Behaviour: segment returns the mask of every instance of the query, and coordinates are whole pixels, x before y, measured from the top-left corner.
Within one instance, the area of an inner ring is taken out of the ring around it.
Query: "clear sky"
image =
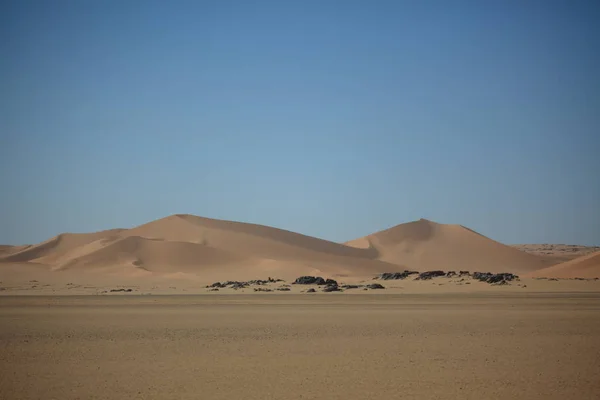
[[[460,223],[504,243],[566,243],[600,245],[600,3],[596,1],[452,1],[218,1],[76,0],[0,1],[0,243],[17,244],[39,242],[61,232],[81,232],[132,226],[177,213],[265,224],[340,242],[421,217],[444,223]]]

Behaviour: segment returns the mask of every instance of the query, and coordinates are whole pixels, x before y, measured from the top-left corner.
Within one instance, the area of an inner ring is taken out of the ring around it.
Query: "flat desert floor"
[[[4,296],[0,298],[0,399],[388,399],[600,399],[600,293],[491,292],[487,293],[361,294],[291,294],[275,297],[269,294],[125,296]]]

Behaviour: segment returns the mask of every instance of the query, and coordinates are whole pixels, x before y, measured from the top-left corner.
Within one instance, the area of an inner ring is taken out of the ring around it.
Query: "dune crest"
[[[17,263],[33,263],[47,266],[53,271],[124,271],[128,274],[135,270],[166,276],[177,274],[192,274],[207,277],[254,278],[268,273],[293,280],[300,275],[317,272],[337,276],[371,276],[382,272],[397,271],[404,267],[377,260],[377,251],[372,248],[360,249],[276,228],[261,225],[205,218],[186,214],[176,214],[128,229],[113,230],[87,234],[62,234],[41,243],[16,252],[7,249],[0,257],[0,262]]]
[[[545,257],[526,253],[495,241],[463,226],[442,224],[425,219],[401,224],[343,244],[333,242],[269,226],[207,218],[186,214],[176,214],[127,229],[117,229],[91,233],[74,234],[68,233],[59,235],[37,245],[0,248],[0,262],[32,264],[46,266],[53,271],[124,271],[129,274],[140,272],[163,275],[190,274],[206,277],[235,277],[239,275],[255,278],[268,273],[288,280],[309,273],[349,277],[370,277],[383,272],[396,272],[410,269],[419,271],[434,270],[460,270],[526,273],[556,264]]]
[[[552,261],[546,258],[526,253],[493,240],[461,225],[440,224],[426,219],[401,224],[346,243],[349,246],[364,247],[367,243],[378,252],[380,260],[396,264],[403,264],[414,270],[421,271],[437,269],[448,270],[461,270],[524,273],[539,269],[551,265]]]
[[[60,258],[77,248],[101,239],[118,236],[125,229],[113,229],[91,233],[64,233],[56,236],[36,245],[26,246],[19,251],[9,253],[3,257],[0,255],[0,261],[9,262],[35,262],[43,264],[52,264],[60,260]]]

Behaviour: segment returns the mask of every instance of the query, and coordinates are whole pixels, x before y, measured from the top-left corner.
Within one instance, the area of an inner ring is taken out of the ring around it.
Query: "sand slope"
[[[187,215],[173,215],[126,230],[114,230],[88,234],[62,234],[47,241],[0,257],[0,261],[11,263],[34,263],[48,266],[51,270],[70,271],[82,271],[97,270],[105,272],[111,267],[111,272],[120,271],[128,275],[142,271],[155,274],[191,274],[200,275],[208,279],[246,279],[273,276],[290,279],[307,274],[320,274],[334,276],[371,276],[382,272],[402,270],[403,266],[394,265],[375,259],[377,253],[369,249],[360,249],[275,228],[260,225],[218,220]]]
[[[240,254],[272,258],[297,260],[304,258],[319,258],[324,255],[373,259],[377,256],[372,251],[353,248],[337,243],[267,226],[206,218],[189,215],[178,214],[148,223],[124,232],[125,236],[138,236],[163,240],[199,243],[217,248],[228,249]]]
[[[104,239],[117,237],[124,230],[120,229],[109,230],[92,233],[80,233],[76,234],[70,233],[63,233],[37,245],[28,246],[24,246],[20,251],[12,252],[4,256],[0,255],[0,261],[9,262],[34,262],[44,264],[53,264],[61,261],[61,259],[82,246]]]
[[[358,248],[375,250],[378,254],[378,258],[387,262],[406,265],[411,269],[420,271],[436,269],[449,270],[459,270],[524,273],[539,269],[550,265],[552,261],[542,257],[526,253],[488,238],[461,225],[440,224],[422,218],[421,220],[403,224],[345,243]]]
[[[136,236],[129,236],[115,241],[94,251],[73,259],[66,263],[61,265],[59,269],[63,270],[93,266],[129,265],[149,271],[164,272],[176,272],[172,269],[177,267],[177,272],[201,272],[201,268],[215,268],[225,264],[240,262],[246,258],[218,249],[193,243],[156,240],[143,238]]]
[[[535,277],[562,278],[600,278],[600,252],[596,252],[556,265],[529,273],[528,276]]]
[[[421,271],[434,269],[526,273],[556,264],[556,259],[527,253],[492,240],[463,226],[439,224],[424,219],[399,225],[344,244],[337,243],[267,226],[206,218],[184,214],[176,214],[129,229],[116,229],[92,233],[62,234],[36,245],[16,247],[7,246],[0,248],[0,262],[46,266],[50,271],[95,271],[138,276],[142,274],[191,274],[207,279],[249,279],[270,276],[291,280],[301,275],[316,274],[334,277],[357,278],[371,277],[382,272],[400,271],[408,268]]]

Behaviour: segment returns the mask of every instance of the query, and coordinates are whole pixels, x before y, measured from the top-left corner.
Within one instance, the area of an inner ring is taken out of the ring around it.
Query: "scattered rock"
[[[325,284],[326,285],[333,285],[338,286],[338,282],[332,279],[328,279],[330,278],[326,279]]]
[[[128,288],[128,289],[121,288],[119,289],[111,289],[110,292],[132,292],[132,289]]]
[[[409,276],[411,275],[418,274],[418,272],[416,271],[412,271],[406,270],[403,272],[383,273],[378,276],[378,279],[385,280],[400,280],[405,279]]]
[[[314,285],[322,285],[326,284],[326,280],[321,277],[309,276],[304,276],[297,278],[292,284]]]
[[[261,286],[269,283],[282,282],[284,281],[280,279],[274,279],[270,277],[266,280],[252,280],[244,282],[245,281],[234,281],[216,282],[205,287],[210,288],[223,288],[230,287],[235,290],[240,289],[246,288],[253,285]]]
[[[272,289],[259,287],[260,288],[254,288],[253,290],[256,292],[270,292],[274,291]]]
[[[313,288],[311,288],[307,290],[306,293],[314,293],[317,291]]]
[[[242,289],[243,289],[249,286],[246,282],[234,282],[230,284],[231,288],[235,290]]]
[[[276,289],[278,291],[288,291],[292,290],[288,287],[281,287]]]
[[[481,272],[474,272],[472,276],[474,279],[491,284],[498,285],[503,285],[507,284],[512,281],[519,277],[511,273],[501,273],[495,274],[488,272],[483,273]]]
[[[463,270],[459,271],[459,277],[465,276],[469,276],[471,275],[469,271],[461,271]]]
[[[386,288],[382,285],[378,283],[372,283],[374,284],[370,284],[366,285],[366,288],[371,289],[384,289]]]
[[[445,276],[446,275],[444,271],[438,270],[434,270],[436,271],[429,271],[418,274],[420,275],[414,280],[428,280],[437,277]]]
[[[347,284],[340,286],[344,289],[357,289],[363,287],[362,285],[356,285]]]
[[[330,292],[343,291],[337,284],[335,285],[330,285],[326,286],[323,290],[323,292]]]
[[[219,289],[215,287],[216,288],[211,288],[207,290],[209,291],[219,291]]]
[[[449,271],[446,273],[446,277],[450,277],[448,278],[456,276],[458,274],[454,271]]]

